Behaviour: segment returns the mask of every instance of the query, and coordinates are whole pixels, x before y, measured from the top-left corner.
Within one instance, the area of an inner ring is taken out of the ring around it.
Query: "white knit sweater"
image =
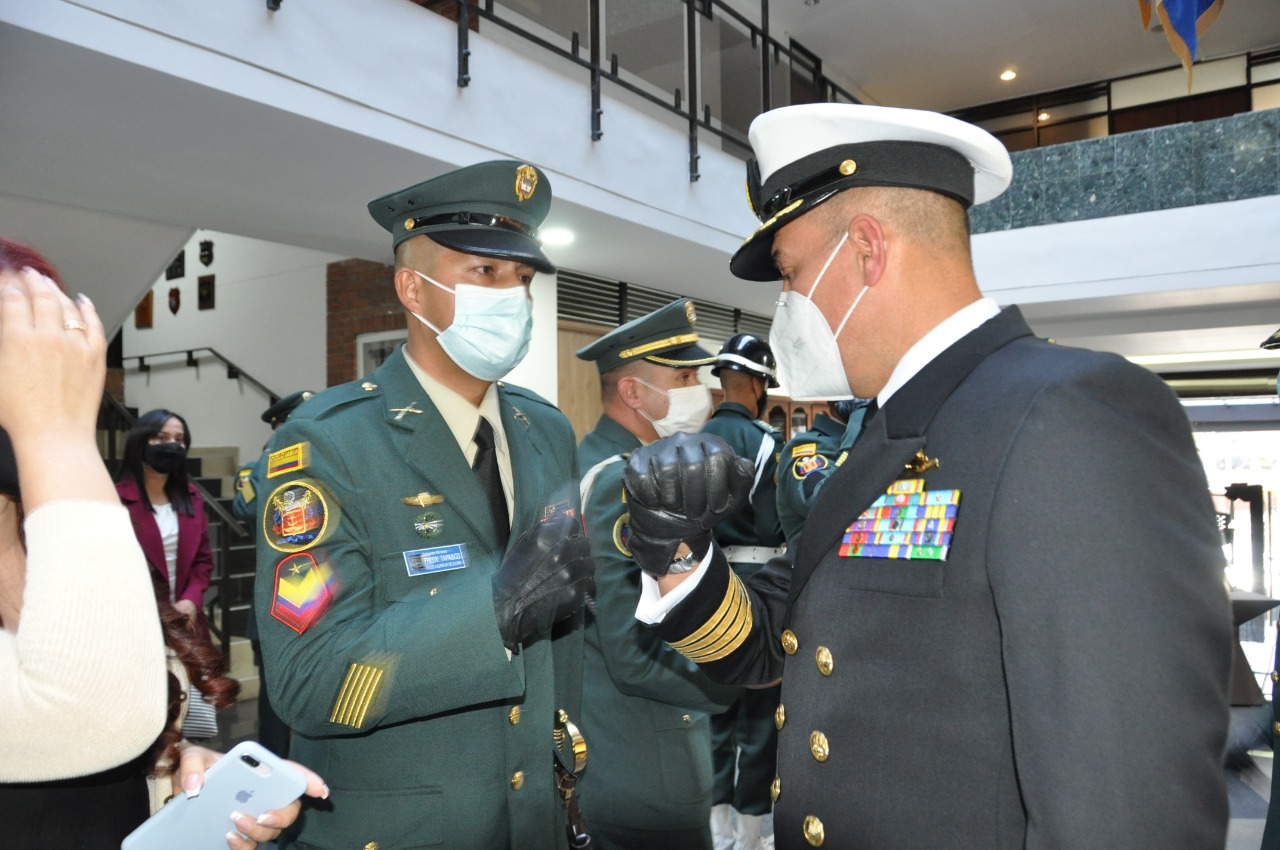
[[[149,571],[124,507],[97,502],[62,501],[45,504],[26,517],[27,572],[18,634],[0,630],[0,782],[43,781],[91,774],[127,762],[151,746],[164,725],[167,700],[165,652]]]

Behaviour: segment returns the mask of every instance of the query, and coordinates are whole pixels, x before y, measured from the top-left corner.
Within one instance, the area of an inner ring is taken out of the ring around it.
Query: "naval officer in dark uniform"
[[[564,848],[566,811],[557,790],[557,774],[574,768],[569,724],[577,718],[581,665],[580,606],[592,570],[577,508],[577,466],[571,427],[563,415],[541,396],[499,381],[525,354],[531,325],[528,286],[535,272],[554,270],[535,239],[552,197],[546,175],[528,164],[500,160],[466,167],[370,202],[371,216],[392,234],[397,254],[393,282],[408,321],[408,341],[368,378],[329,389],[309,401],[274,435],[254,481],[260,527],[256,601],[272,703],[295,732],[291,754],[304,764],[323,765],[332,792],[327,804],[306,810],[295,846],[306,848]]]
[[[723,344],[711,371],[723,386],[723,399],[702,431],[722,438],[739,456],[753,463],[753,482],[742,508],[715,526],[714,537],[737,576],[746,581],[768,561],[782,553],[783,538],[777,507],[778,465],[782,434],[762,420],[769,389],[777,387],[775,358],[767,342],[752,334],[742,333],[734,335]],[[772,810],[769,789],[776,767],[776,731],[773,718],[778,701],[779,687],[748,689],[728,710],[712,718],[715,783],[711,824],[717,847],[735,850],[763,850],[761,829],[764,816]]]
[[[997,196],[1011,179],[1010,159],[999,142],[977,127],[932,112],[822,103],[774,110],[753,121],[749,195],[763,223],[732,258],[733,273],[750,280],[783,279],[783,294],[770,334],[784,382],[797,397],[875,397],[879,405],[847,459],[822,490],[799,539],[747,584],[736,579],[705,533],[750,481],[723,444],[703,436],[663,440],[634,452],[625,473],[633,554],[663,595],[639,614],[717,679],[747,683],[783,678],[775,816],[777,848],[1092,848],[1219,848],[1228,816],[1221,757],[1226,735],[1231,633],[1220,540],[1187,419],[1175,397],[1156,376],[1116,356],[1056,346],[1034,336],[1015,307],[1002,310],[980,294],[972,271],[965,207]],[[699,564],[685,574],[665,575],[672,560]]]
[[[626,547],[627,516],[621,481],[626,454],[664,434],[698,431],[711,408],[709,392],[698,380],[697,367],[710,363],[713,357],[698,345],[694,302],[683,298],[617,328],[576,353],[579,358],[596,363],[600,375],[604,413],[579,445],[579,464],[583,472],[582,504],[596,569],[596,592],[587,623],[583,669],[582,732],[590,743],[590,765],[581,779],[582,808],[596,850],[712,850],[709,822],[712,786],[711,739],[707,713],[724,711],[742,689],[713,683],[706,674],[633,618],[640,591],[640,572]]]

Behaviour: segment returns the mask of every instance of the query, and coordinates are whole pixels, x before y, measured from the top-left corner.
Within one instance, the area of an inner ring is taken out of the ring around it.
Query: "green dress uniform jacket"
[[[587,488],[584,515],[596,567],[594,612],[588,614],[583,667],[582,732],[589,745],[589,763],[580,780],[581,807],[595,839],[598,825],[605,824],[610,835],[634,829],[633,839],[660,840],[659,848],[710,847],[709,817],[712,774],[708,712],[722,711],[742,690],[712,682],[707,675],[634,619],[640,592],[640,570],[625,549],[626,507],[622,497],[623,455],[641,446],[640,441],[610,417],[602,415],[593,431],[586,435],[579,446],[579,462]],[[702,839],[691,843],[669,834],[697,830]],[[602,847],[618,846],[606,839]]]
[[[802,530],[812,505],[825,482],[841,463],[841,456],[852,444],[857,435],[866,407],[854,411],[854,418],[849,427],[823,412],[816,415],[811,429],[793,436],[784,446],[780,454],[777,475],[777,511],[784,538],[791,541]]]
[[[705,658],[704,668],[719,680],[749,683],[783,677],[774,832],[779,850],[811,847],[979,850],[1215,848],[1224,844],[1228,812],[1221,758],[1228,725],[1227,691],[1233,631],[1222,575],[1221,541],[1186,416],[1168,388],[1152,374],[1115,356],[1055,346],[1033,337],[1016,308],[1008,308],[935,357],[880,408],[820,495],[801,537],[742,588],[720,559],[657,628],[676,643],[707,623],[725,599],[749,601],[751,624],[741,640],[732,636],[738,616],[713,631],[726,640]],[[919,480],[947,507],[946,491],[959,491],[946,560],[877,557],[844,541],[846,531],[893,485],[909,489]]]
[[[508,658],[497,624],[490,580],[502,557],[482,489],[440,414],[410,370],[402,347],[368,378],[333,388],[315,397],[274,434],[254,485],[260,507],[256,601],[272,702],[295,733],[291,756],[325,776],[332,796],[305,808],[296,846],[328,850],[428,848],[564,848],[564,816],[553,774],[553,726],[557,708],[578,715],[582,651],[580,615],[558,626],[555,638],[536,641]],[[559,411],[535,394],[499,383],[497,392],[513,472],[514,504],[511,543],[542,518],[545,507],[567,500],[576,506],[577,466],[571,427]]]
[[[704,426],[703,432],[718,436],[727,442],[739,456],[755,464],[756,480],[749,504],[733,516],[719,523],[714,530],[715,539],[722,546],[752,546],[777,547],[784,541],[778,519],[776,497],[778,457],[781,440],[777,431],[754,417],[743,405],[726,401],[719,406]]]

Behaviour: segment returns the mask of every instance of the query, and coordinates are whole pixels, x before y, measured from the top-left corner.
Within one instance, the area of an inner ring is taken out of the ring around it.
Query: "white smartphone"
[[[184,793],[178,794],[123,840],[121,850],[227,850],[226,834],[236,828],[229,815],[235,811],[255,819],[265,811],[284,807],[303,794],[307,781],[303,774],[257,743],[245,740],[231,750],[206,771],[204,784],[198,796],[190,798]]]

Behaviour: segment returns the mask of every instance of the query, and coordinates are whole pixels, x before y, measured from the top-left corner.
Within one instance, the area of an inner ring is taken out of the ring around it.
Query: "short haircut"
[[[961,251],[967,257],[970,252],[970,230],[967,212],[958,201],[938,193],[921,189],[889,187],[859,187],[842,192],[814,210],[820,215],[820,223],[830,228],[833,241],[838,238],[852,219],[861,213],[867,213],[893,228],[911,241],[929,249]]]

